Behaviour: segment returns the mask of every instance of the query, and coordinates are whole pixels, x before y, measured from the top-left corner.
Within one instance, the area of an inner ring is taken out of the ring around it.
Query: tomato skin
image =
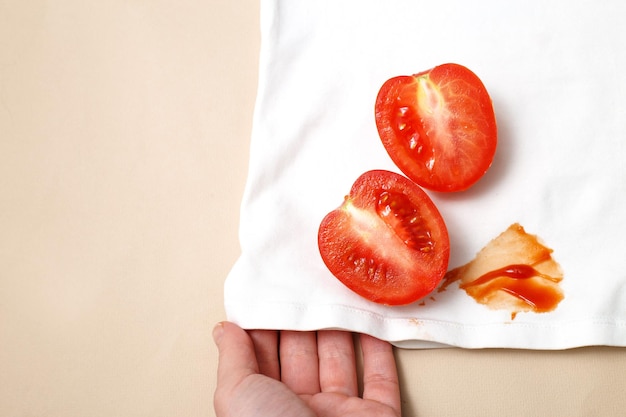
[[[423,187],[437,192],[452,192],[466,190],[480,179],[492,164],[497,144],[497,127],[492,101],[483,83],[472,71],[461,65],[448,63],[414,75],[393,77],[384,83],[378,93],[375,106],[375,119],[380,138],[391,159],[405,175]]]
[[[341,206],[326,215],[319,226],[318,245],[322,259],[331,273],[352,291],[373,302],[389,305],[402,305],[411,303],[424,297],[437,287],[447,270],[450,248],[448,233],[444,221],[434,203],[421,188],[404,176],[389,171],[373,170],[362,174],[355,182]]]

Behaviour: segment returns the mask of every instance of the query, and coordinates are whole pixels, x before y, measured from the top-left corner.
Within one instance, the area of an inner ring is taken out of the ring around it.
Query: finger
[[[231,394],[241,381],[250,375],[255,374],[259,371],[254,348],[252,341],[246,332],[236,325],[229,322],[223,322],[216,325],[213,331],[213,337],[219,351],[217,377],[217,387],[215,393],[215,405],[216,409],[223,409],[228,406],[226,403]]]
[[[317,336],[318,340],[319,374],[321,392],[330,392],[342,394],[348,396],[358,396],[358,391],[355,356],[354,343],[351,333],[339,331],[320,331]]]
[[[361,335],[360,339],[363,355],[363,383],[364,387],[363,398],[368,400],[372,400],[386,405],[395,410],[398,415],[400,415],[401,404],[400,393],[397,370],[392,347],[389,343],[380,340],[366,335]]]
[[[319,373],[317,347],[316,332],[305,332],[283,331],[280,335],[280,351],[281,381],[297,394],[315,394],[320,392],[319,381]]]
[[[226,322],[221,322],[214,328],[213,335],[219,352],[218,375],[218,381],[224,382],[233,379],[241,378],[259,371],[254,348],[252,341],[246,332],[234,323]]]
[[[252,330],[247,332],[254,343],[255,352],[260,373],[277,380],[280,380],[280,367],[278,355],[278,331],[260,330]]]

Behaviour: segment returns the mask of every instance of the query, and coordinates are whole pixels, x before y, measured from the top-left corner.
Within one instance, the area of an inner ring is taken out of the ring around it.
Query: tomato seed
[[[431,232],[427,227],[418,210],[404,194],[385,191],[380,193],[376,208],[378,214],[385,223],[394,230],[395,233],[406,245],[423,253],[428,253],[432,251],[434,247],[434,243]]]

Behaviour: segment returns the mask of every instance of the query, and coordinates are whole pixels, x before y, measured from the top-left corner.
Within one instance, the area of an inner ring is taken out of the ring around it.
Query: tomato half
[[[436,191],[448,192],[465,190],[481,178],[491,165],[497,145],[497,126],[491,99],[483,83],[472,71],[458,64],[445,64],[411,76],[399,76],[387,80],[380,89],[375,106],[375,119],[381,140],[392,160],[404,174],[423,187]]]
[[[404,176],[389,171],[376,170],[366,172],[357,179],[341,206],[326,215],[319,226],[318,245],[322,259],[332,274],[354,292],[374,302],[389,305],[409,304],[425,296],[437,287],[447,270],[450,248],[448,233],[443,219],[433,202],[421,188]]]

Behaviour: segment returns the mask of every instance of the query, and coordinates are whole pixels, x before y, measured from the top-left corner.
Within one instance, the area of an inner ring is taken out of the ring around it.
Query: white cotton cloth
[[[434,347],[560,349],[591,345],[626,346],[626,28],[626,1],[582,1],[412,0],[261,0],[260,75],[251,142],[249,172],[240,212],[241,254],[225,281],[225,306],[228,319],[246,328],[307,330],[338,329],[367,333],[409,349]],[[469,68],[481,78],[493,100],[499,131],[498,147],[492,167],[480,181],[466,192],[450,194],[429,193],[447,222],[451,241],[450,269],[469,262],[482,247],[516,221],[543,240],[565,272],[561,286],[566,296],[553,313],[519,313],[512,321],[510,312],[494,310],[478,303],[455,285],[420,302],[396,308],[372,303],[351,292],[329,273],[320,256],[317,245],[318,226],[324,215],[340,205],[355,179],[366,170],[385,169],[398,172],[378,138],[374,117],[374,102],[380,86],[390,77],[416,73],[447,62],[456,62]]]

